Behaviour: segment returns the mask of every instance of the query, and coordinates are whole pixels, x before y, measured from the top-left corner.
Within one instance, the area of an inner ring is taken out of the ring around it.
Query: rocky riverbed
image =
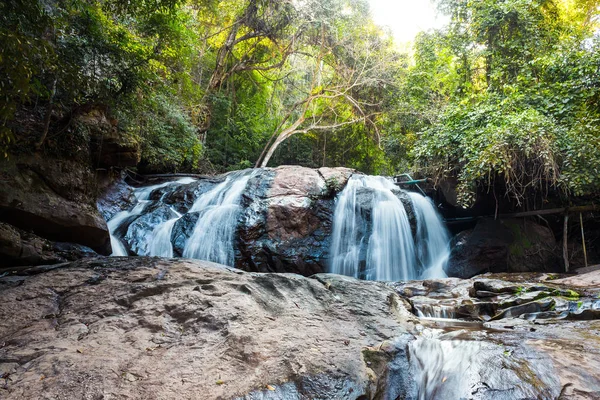
[[[599,313],[600,273],[565,278],[546,274],[485,276],[470,280],[453,279],[387,284],[324,274],[306,278],[299,275],[250,273],[206,262],[138,257],[88,259],[68,264],[6,270],[0,281],[0,397],[8,399],[234,399],[559,399],[597,399],[600,394],[600,328]],[[445,307],[446,315],[435,314]]]

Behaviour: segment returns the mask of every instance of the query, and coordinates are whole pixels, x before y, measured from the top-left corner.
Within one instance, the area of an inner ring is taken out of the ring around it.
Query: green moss
[[[533,248],[533,244],[523,228],[520,223],[510,221],[503,224],[511,230],[514,239],[512,244],[510,245],[509,249],[510,255],[520,257],[525,255],[527,249]]]

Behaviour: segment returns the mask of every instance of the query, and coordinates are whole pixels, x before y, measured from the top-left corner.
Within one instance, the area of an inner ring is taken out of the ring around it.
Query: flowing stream
[[[232,266],[234,262],[234,236],[237,225],[237,221],[241,211],[240,199],[252,173],[236,173],[228,175],[227,179],[210,191],[200,196],[193,205],[190,212],[201,212],[192,234],[188,240],[183,253],[183,257],[206,260]]]
[[[205,193],[200,193],[187,213],[198,213],[199,215],[192,232],[186,243],[183,253],[183,257],[205,260],[232,266],[234,262],[233,242],[238,219],[241,211],[240,203],[242,194],[253,172],[242,171],[229,174],[224,180]],[[116,233],[123,223],[130,221],[141,215],[149,204],[151,194],[156,190],[170,186],[185,185],[192,183],[196,180],[188,177],[179,180],[135,189],[134,194],[138,202],[131,210],[123,211],[115,215],[108,223],[113,251],[112,256],[124,256],[128,254],[126,246]],[[149,241],[140,255],[167,257],[173,257],[174,253],[172,241],[172,233],[176,223],[184,216],[170,207],[170,212],[176,216],[160,222],[153,227],[149,237]]]
[[[338,198],[334,216],[334,226],[333,230],[331,272],[371,280],[385,280],[392,281],[431,278],[442,278],[446,276],[443,269],[449,255],[449,237],[442,221],[430,200],[416,193],[401,192],[392,181],[383,177],[353,175]],[[416,239],[413,235],[406,206],[411,207],[416,221]],[[405,202],[400,199],[404,196]]]

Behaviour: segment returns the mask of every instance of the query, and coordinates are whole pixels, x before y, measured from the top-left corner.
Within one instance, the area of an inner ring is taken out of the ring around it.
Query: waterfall
[[[208,192],[200,196],[194,203],[189,212],[196,212],[200,213],[192,234],[186,243],[183,253],[183,257],[206,260],[226,265],[233,266],[234,262],[234,250],[233,245],[235,232],[241,209],[240,201],[244,190],[250,178],[254,173],[244,172],[238,173],[232,173],[224,181]]]
[[[109,231],[112,250],[111,256],[127,256],[128,252],[124,244],[116,235],[117,230],[125,220],[138,216],[144,211],[144,209],[149,202],[149,198],[152,192],[157,189],[173,185],[182,184],[188,184],[195,181],[195,179],[187,177],[185,177],[175,181],[171,181],[160,184],[134,189],[133,193],[138,203],[130,210],[121,211],[113,216],[107,223]],[[172,255],[172,248],[171,250],[171,257]]]
[[[153,237],[148,248],[150,256],[156,256],[169,258],[173,257],[173,247],[171,241],[172,230],[176,222],[180,219],[182,215],[173,210],[177,216],[157,226],[153,231],[152,235]]]
[[[431,200],[417,193],[410,192],[409,195],[411,199],[417,222],[417,231],[416,235],[417,255],[423,266],[424,270],[420,277],[422,279],[428,279],[443,278],[447,277],[444,268],[450,255],[450,249],[449,247],[450,237],[446,228]]]
[[[425,330],[418,339],[409,344],[409,351],[411,363],[415,373],[415,378],[418,390],[417,399],[422,400],[450,400],[462,398],[467,398],[473,389],[469,379],[470,371],[478,371],[484,368],[481,353],[489,344],[471,340],[459,340],[461,331],[444,334],[441,330]]]
[[[412,204],[417,227],[416,240],[413,236],[407,211],[399,196],[401,192],[390,180],[383,177],[353,175],[345,188],[338,197],[335,210],[331,254],[331,272],[364,279],[394,281],[416,279],[421,277],[434,278],[446,277],[443,268],[448,257],[448,246],[449,238],[442,221],[430,201],[420,195],[412,193],[407,196],[407,201]]]
[[[127,256],[128,252],[123,243],[116,235],[116,231],[126,219],[135,216],[140,215],[143,211],[148,202],[144,200],[142,201],[138,200],[138,202],[133,209],[119,212],[110,219],[107,224],[109,230],[112,252],[111,256]]]

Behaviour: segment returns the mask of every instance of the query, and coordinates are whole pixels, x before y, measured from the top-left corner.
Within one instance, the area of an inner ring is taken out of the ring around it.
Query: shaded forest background
[[[438,0],[440,11],[450,16],[450,24],[442,30],[419,34],[409,52],[400,52],[389,32],[373,23],[366,0],[131,0],[127,2],[112,0],[7,0],[0,4],[0,144],[4,156],[35,151],[50,155],[68,145],[70,153],[90,141],[89,128],[80,116],[100,111],[115,128],[121,141],[139,150],[139,172],[190,172],[211,173],[263,165],[298,164],[310,167],[347,166],[372,174],[408,173],[456,181],[460,204],[472,205],[478,192],[499,189],[518,205],[530,196],[560,193],[566,196],[585,196],[600,193],[600,1],[583,0]]]

